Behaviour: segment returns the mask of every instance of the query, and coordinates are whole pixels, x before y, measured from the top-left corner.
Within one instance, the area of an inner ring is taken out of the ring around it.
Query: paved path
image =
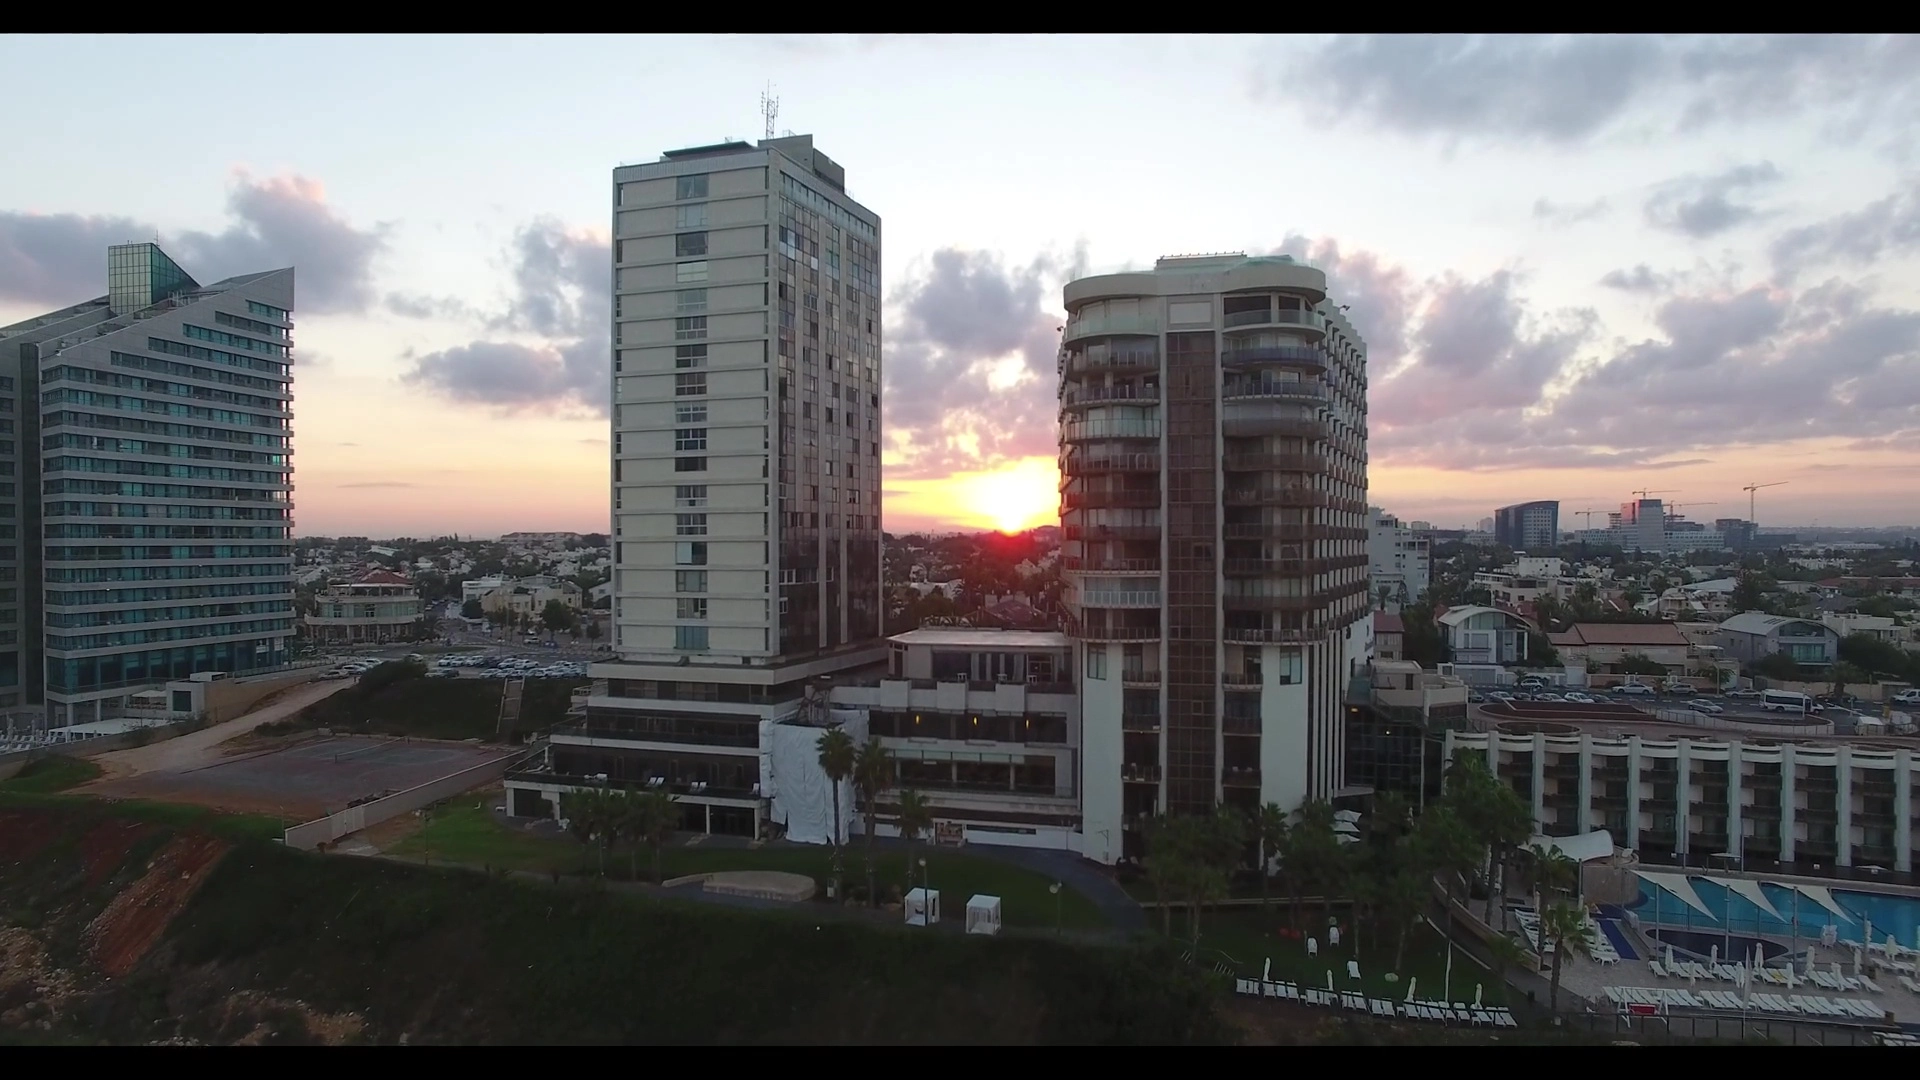
[[[221,744],[248,733],[261,724],[288,718],[304,707],[353,685],[351,680],[338,680],[299,686],[282,693],[269,704],[235,719],[167,740],[100,755],[91,759],[105,770],[103,778],[73,790],[79,793],[93,793],[101,786],[148,773],[173,773],[186,771],[223,760],[218,748]]]

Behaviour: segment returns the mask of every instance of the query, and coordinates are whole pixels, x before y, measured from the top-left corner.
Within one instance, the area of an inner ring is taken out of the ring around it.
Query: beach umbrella
[[[1675,958],[1673,948],[1671,944],[1667,944],[1665,948],[1665,966],[1670,969],[1674,966]]]
[[[1417,976],[1409,979],[1408,987],[1405,1001],[1410,1004],[1414,1001],[1417,984]]]
[[[1719,965],[1719,955],[1718,944],[1710,946],[1710,967]]]
[[[1473,1002],[1474,1008],[1479,1009],[1482,1004],[1482,984],[1476,984]]]
[[[1334,976],[1332,970],[1328,969],[1326,973],[1327,979],[1327,990],[1332,993],[1335,989]]]

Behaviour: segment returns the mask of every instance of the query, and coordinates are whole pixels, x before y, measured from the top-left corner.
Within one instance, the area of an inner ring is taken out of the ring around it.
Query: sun
[[[974,474],[966,479],[966,504],[980,520],[987,522],[1003,533],[1017,533],[1039,525],[1057,523],[1059,500],[1057,492],[1059,473],[1054,459],[1035,458],[995,472]]]

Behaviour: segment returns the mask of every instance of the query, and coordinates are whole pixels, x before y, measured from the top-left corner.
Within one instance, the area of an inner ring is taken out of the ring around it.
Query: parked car
[[[1726,711],[1722,706],[1703,700],[1694,700],[1688,702],[1686,706],[1689,710],[1709,714],[1721,714]]]
[[[1761,692],[1757,690],[1745,689],[1733,689],[1725,691],[1724,697],[1731,699],[1757,699],[1761,697]]]
[[[1483,703],[1487,700],[1486,696],[1478,691],[1470,690],[1468,696],[1469,703]]]
[[[1565,701],[1572,703],[1585,704],[1592,704],[1596,703],[1594,698],[1585,693],[1579,692],[1570,692],[1565,695]]]
[[[1911,705],[1920,705],[1920,688],[1910,688],[1896,693],[1890,700],[1892,704]]]
[[[1658,693],[1653,687],[1643,684],[1636,683],[1624,685],[1618,688],[1618,692],[1624,695],[1637,696],[1654,696]]]
[[[1493,691],[1486,696],[1495,701],[1508,702],[1515,700],[1515,695],[1504,691]]]
[[[1566,700],[1563,696],[1553,693],[1542,693],[1535,696],[1535,700],[1539,702],[1549,702],[1560,703]]]

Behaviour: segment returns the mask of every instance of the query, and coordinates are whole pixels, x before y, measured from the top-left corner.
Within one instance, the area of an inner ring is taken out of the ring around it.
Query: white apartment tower
[[[679,794],[691,828],[753,835],[764,810],[760,725],[795,712],[807,680],[886,660],[881,630],[880,219],[846,194],[843,170],[802,135],[671,151],[655,162],[616,168],[613,177],[612,509],[614,662],[598,665],[582,730],[555,732],[547,777],[526,777],[524,799],[551,796],[580,778],[601,776],[612,785],[666,786]]]
[[[1378,507],[1369,510],[1368,539],[1369,575],[1374,602],[1382,611],[1399,612],[1403,606],[1417,601],[1430,585],[1430,538]]]
[[[1323,272],[1288,258],[1235,255],[1161,258],[1152,271],[1096,276],[1068,283],[1060,378],[1063,552],[1072,635],[1080,654],[1085,854],[1102,862],[1142,852],[1138,826],[1153,814],[1203,812],[1222,803],[1246,807],[1335,797],[1344,783],[1344,703],[1347,686],[1369,660],[1365,346],[1337,305],[1329,302]]]

